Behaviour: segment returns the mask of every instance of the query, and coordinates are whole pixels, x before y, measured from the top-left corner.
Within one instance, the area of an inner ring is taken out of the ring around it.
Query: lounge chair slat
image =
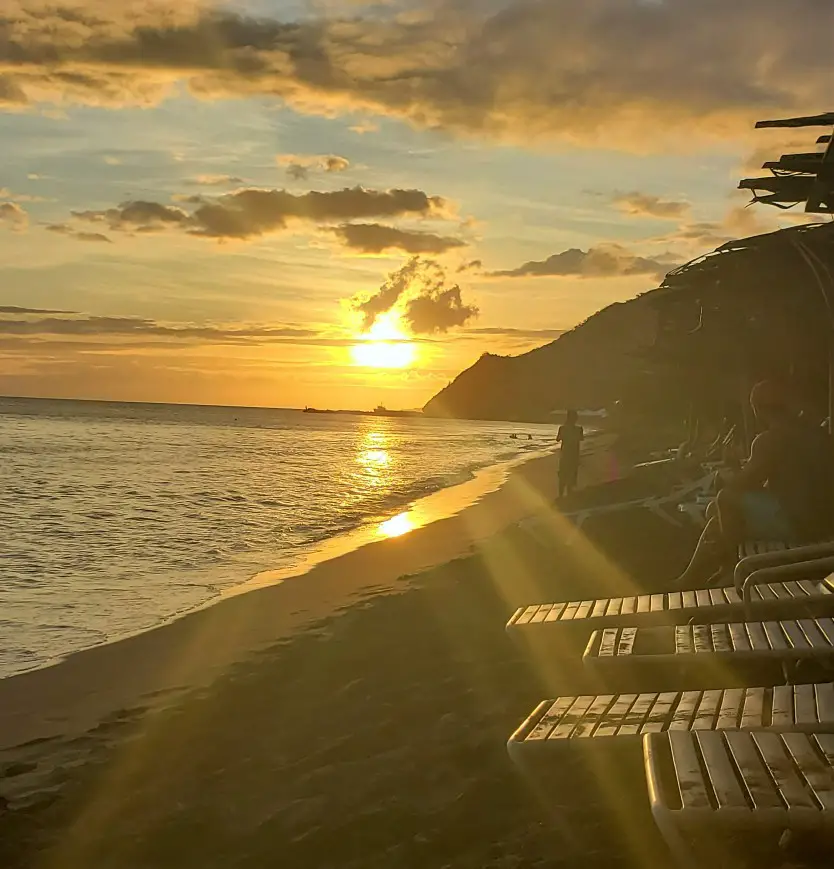
[[[619,615],[622,603],[622,598],[611,598],[608,607],[606,611],[606,615],[608,616]]]
[[[572,620],[577,611],[581,605],[581,601],[572,601],[567,604],[564,611],[561,616],[560,621],[567,621]]]
[[[738,728],[744,699],[744,689],[738,688],[725,690],[723,696],[716,726],[718,730],[727,729],[734,729]]]
[[[791,760],[779,734],[766,731],[753,732],[753,738],[762,755],[765,763],[779,790],[781,796],[788,808],[804,808],[815,809],[816,805],[795,771]]]
[[[721,734],[713,731],[705,731],[697,733],[697,740],[703,756],[706,768],[719,808],[747,808],[747,802],[737,779],[735,770],[728,756]]]
[[[786,634],[793,648],[798,649],[805,649],[810,648],[810,643],[798,624],[795,620],[786,620],[781,623]]]
[[[690,654],[692,650],[692,627],[688,625],[675,626],[675,648],[677,654]]]
[[[814,740],[818,745],[830,766],[834,767],[834,733],[819,733],[814,735]]]
[[[741,727],[747,729],[751,729],[763,726],[765,690],[764,688],[757,687],[746,689],[745,692],[743,712],[741,720]]]
[[[737,605],[743,603],[742,598],[734,586],[729,586],[724,588],[724,593],[727,603],[734,605]]]
[[[795,597],[800,598],[806,597],[809,593],[806,589],[803,584],[797,581],[789,581],[785,583],[785,587],[789,589],[793,593]]]
[[[519,617],[515,623],[519,625],[528,624],[541,606],[537,605],[534,605],[526,607],[523,613]]]
[[[676,610],[682,608],[682,596],[681,592],[676,591],[674,592],[668,592],[668,604],[669,610]]]
[[[696,751],[694,742],[688,733],[680,732],[670,732],[668,738],[680,791],[681,803],[688,808],[710,808],[710,801],[701,770],[700,762]]]
[[[651,612],[659,612],[664,610],[665,598],[664,594],[655,594],[651,596]]]
[[[811,684],[800,684],[795,687],[795,721],[797,725],[808,725],[817,723],[817,710],[813,687]]]
[[[574,620],[579,620],[586,619],[590,613],[594,604],[594,600],[586,600],[581,603],[574,616]]]
[[[641,729],[641,733],[658,732],[662,731],[667,723],[671,711],[678,696],[678,692],[667,692],[659,694],[648,715],[646,723]]]
[[[814,744],[807,734],[801,733],[786,733],[782,737],[802,776],[808,783],[825,810],[834,809],[834,776],[830,765],[822,760],[814,749]]]
[[[573,732],[576,726],[595,700],[594,696],[583,695],[575,698],[574,701],[563,717],[559,724],[553,730],[549,738],[568,738]]]
[[[732,644],[735,651],[745,651],[750,649],[750,642],[743,624],[739,623],[733,623],[729,625]]]
[[[642,613],[649,612],[651,607],[651,595],[640,595],[637,599],[637,612]]]
[[[710,588],[709,591],[711,603],[716,606],[721,606],[725,604],[726,600],[724,596],[722,588]]]
[[[794,724],[794,714],[793,687],[788,685],[780,685],[773,688],[772,711],[772,726],[777,727],[786,727]]]
[[[692,730],[708,730],[713,729],[722,693],[721,689],[704,691],[692,726]]]
[[[527,737],[525,741],[538,741],[547,739],[553,730],[559,723],[564,715],[576,699],[573,697],[561,697],[552,703],[550,707],[545,713]]]
[[[775,600],[776,597],[769,585],[763,583],[754,586],[753,588],[755,592],[757,592],[761,601],[770,600]]]
[[[709,652],[713,651],[711,632],[709,626],[705,625],[693,625],[694,644],[696,653]]]
[[[743,731],[727,732],[726,740],[735,761],[738,767],[746,789],[755,808],[760,809],[783,809],[784,805],[775,787],[774,783],[757,750],[751,734]]]
[[[816,596],[826,593],[827,587],[823,583],[810,580],[798,580],[798,584],[807,596]]]
[[[696,599],[696,605],[699,607],[707,607],[711,606],[710,589],[699,589],[695,591]]]
[[[626,715],[623,722],[618,732],[619,735],[634,735],[638,734],[645,723],[645,720],[648,713],[658,696],[656,693],[641,694]]]
[[[625,716],[638,697],[638,694],[625,694],[619,696],[600,723],[596,731],[595,736],[611,736],[615,735]]]
[[[804,592],[796,586],[795,582],[788,581],[781,584],[780,587],[782,591],[792,598],[796,598],[798,596],[804,596]]]
[[[673,714],[669,730],[688,730],[693,717],[701,698],[701,691],[685,691],[682,694]]]
[[[821,722],[830,723],[834,722],[834,683],[829,682],[816,685],[815,690],[818,720]]]
[[[553,605],[545,620],[547,622],[553,622],[558,620],[562,614],[567,604],[562,603],[558,603]]]
[[[599,695],[593,702],[590,707],[576,727],[571,736],[574,738],[590,737],[596,727],[614,700],[614,695]]]
[[[546,617],[554,605],[551,604],[540,606],[538,610],[530,620],[529,624],[538,624],[544,622]]]
[[[638,630],[636,627],[631,627],[622,629],[617,647],[616,654],[619,656],[631,655]]]
[[[591,614],[591,618],[598,618],[604,616],[607,608],[608,603],[608,599],[602,598],[604,599],[598,599],[595,603]]]
[[[775,599],[785,600],[790,598],[791,596],[788,592],[783,584],[779,583],[768,583],[767,587],[771,590],[774,595]]]
[[[822,633],[817,625],[816,621],[812,619],[800,619],[798,623],[809,642],[812,647],[821,649],[825,649],[829,646],[827,638]]]
[[[819,628],[831,645],[834,645],[834,619],[828,617],[820,618],[815,620]]]
[[[762,626],[760,623],[753,622],[749,623],[745,623],[750,640],[752,649],[757,650],[769,650],[770,648],[768,641]]]
[[[764,623],[764,627],[765,633],[772,649],[776,650],[785,649],[789,647],[780,623],[771,621]]]
[[[685,591],[682,593],[683,599],[683,606],[686,608],[692,608],[697,606],[697,601],[696,597],[695,592],[690,590],[691,591]]]
[[[755,585],[751,588],[750,597],[751,601],[758,604],[766,600],[771,599],[768,591],[767,597],[765,594],[762,586]]]
[[[728,625],[721,623],[710,625],[711,638],[713,647],[716,652],[732,652],[732,647],[729,634]]]
[[[623,599],[620,614],[623,615],[634,614],[636,607],[636,596],[629,596],[624,598]]]
[[[620,630],[616,628],[603,629],[599,651],[599,657],[612,657],[615,653]]]

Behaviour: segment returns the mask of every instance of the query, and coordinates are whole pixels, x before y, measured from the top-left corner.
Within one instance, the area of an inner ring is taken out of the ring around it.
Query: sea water
[[[552,426],[334,414],[311,414],[291,410],[109,403],[0,398],[0,677],[42,665],[69,653],[153,626],[206,603],[263,570],[293,567],[324,541],[364,525],[380,523],[420,497],[471,478],[473,471],[552,444],[556,432]]]

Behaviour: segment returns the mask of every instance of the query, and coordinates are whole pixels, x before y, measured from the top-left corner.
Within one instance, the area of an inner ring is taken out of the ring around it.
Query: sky
[[[818,130],[753,131],[757,119],[832,110],[834,7],[829,0],[503,0],[305,0],[215,3],[208,0],[4,0],[0,28],[0,395],[296,407],[417,408],[483,353],[518,354],[552,340],[603,307],[657,287],[666,272],[730,239],[789,225],[804,217],[749,204],[736,184],[785,151],[812,151]]]

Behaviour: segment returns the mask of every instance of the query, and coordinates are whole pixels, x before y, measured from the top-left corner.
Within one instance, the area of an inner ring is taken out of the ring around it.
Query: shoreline
[[[349,609],[361,600],[408,590],[408,578],[466,555],[475,544],[551,505],[555,497],[558,452],[552,451],[486,468],[473,480],[433,493],[410,507],[406,514],[425,501],[453,500],[465,488],[477,489],[495,473],[501,478],[496,488],[475,494],[454,513],[408,527],[401,534],[367,541],[364,545],[321,555],[302,572],[298,567],[263,573],[233,592],[212,600],[208,605],[141,633],[76,652],[57,663],[0,680],[0,749],[8,749],[33,741],[81,734],[120,710],[142,703],[149,707],[208,685],[230,668],[294,636],[316,622]],[[599,478],[605,471],[604,446],[598,436],[584,458],[586,479]]]

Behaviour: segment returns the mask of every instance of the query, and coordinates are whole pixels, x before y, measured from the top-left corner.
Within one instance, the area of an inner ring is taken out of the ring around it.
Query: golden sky
[[[604,306],[656,286],[666,271],[732,237],[764,231],[798,218],[746,206],[736,181],[785,149],[814,150],[808,131],[752,132],[757,118],[831,110],[833,4],[816,0],[418,0],[213,3],[199,0],[4,0],[0,25],[0,394],[283,406],[418,407],[484,351],[513,355],[547,342]]]

